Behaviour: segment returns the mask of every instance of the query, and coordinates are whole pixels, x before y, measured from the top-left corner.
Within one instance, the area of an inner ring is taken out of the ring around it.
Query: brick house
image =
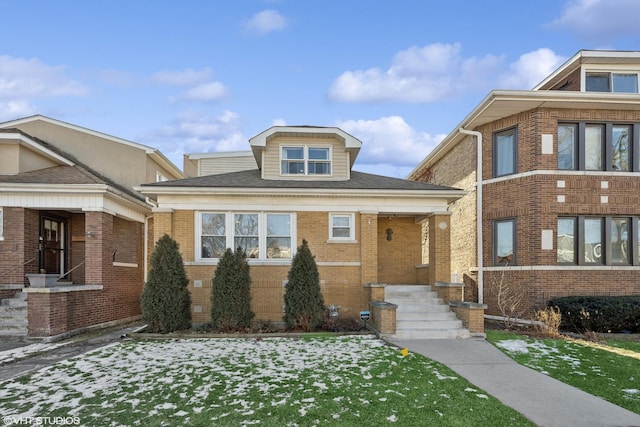
[[[60,338],[96,326],[140,317],[140,296],[144,281],[145,263],[145,236],[151,209],[141,194],[133,190],[133,186],[144,182],[185,177],[181,171],[159,152],[153,148],[39,115],[0,124],[0,301],[0,336]]]
[[[640,247],[640,97],[639,92],[640,52],[583,50],[579,52],[532,90],[524,91],[493,90],[410,174],[409,179],[465,189],[468,193],[451,205],[451,272],[464,278],[468,299],[487,304],[489,314],[500,315],[495,298],[501,281],[524,293],[530,310],[544,306],[549,298],[572,295],[640,295]]]
[[[211,282],[219,258],[226,248],[242,247],[248,255],[252,278],[252,308],[259,320],[282,321],[284,286],[296,248],[306,238],[318,265],[325,304],[337,306],[339,316],[358,317],[360,311],[370,309],[372,301],[385,302],[385,286],[392,284],[434,284],[438,281],[450,283],[448,203],[466,194],[459,189],[351,171],[362,142],[338,128],[301,126],[275,126],[248,140],[257,167],[244,170],[141,185],[138,190],[153,202],[153,242],[166,233],[178,242],[186,267],[192,299],[193,321],[197,323],[209,322]],[[434,231],[428,244],[432,258],[428,266],[422,260],[423,224],[429,224]],[[202,157],[189,155],[190,163]],[[203,165],[189,165],[195,172]]]

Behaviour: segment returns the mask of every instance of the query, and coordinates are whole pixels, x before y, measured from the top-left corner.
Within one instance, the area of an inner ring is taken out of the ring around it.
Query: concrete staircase
[[[396,333],[389,338],[399,339],[446,339],[467,338],[471,337],[470,332],[462,326],[462,323],[450,309],[448,304],[444,304],[441,298],[427,285],[386,285],[385,290],[385,300],[398,306],[396,313]]]
[[[21,291],[12,298],[4,298],[0,303],[0,340],[10,341],[13,340],[20,340],[27,336],[28,332],[27,307],[27,294]]]

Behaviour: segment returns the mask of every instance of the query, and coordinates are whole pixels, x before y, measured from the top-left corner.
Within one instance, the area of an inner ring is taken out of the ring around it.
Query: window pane
[[[329,148],[309,148],[308,153],[309,151],[309,159],[312,160],[329,160]]]
[[[585,170],[602,170],[603,132],[603,127],[599,125],[587,125],[585,132]]]
[[[575,228],[576,218],[558,218],[557,239],[557,263],[575,263]]]
[[[322,175],[326,175],[330,174],[330,163],[326,162],[314,162],[310,161],[309,164],[309,174]]]
[[[638,93],[638,87],[637,85],[638,81],[637,74],[612,74],[613,88],[613,92],[624,93]]]
[[[241,247],[246,253],[248,258],[259,258],[259,254],[258,223],[258,214],[235,214],[234,219],[234,227],[235,231],[234,248]]]
[[[576,168],[575,158],[576,146],[576,125],[558,125],[558,169],[567,170],[571,170]]]
[[[333,216],[332,219],[332,223],[334,227],[348,227],[350,224],[351,217],[349,216]]]
[[[613,126],[612,133],[612,170],[617,171],[628,171],[630,162],[629,139],[630,141],[630,126]]]
[[[496,147],[495,151],[496,159],[495,163],[496,171],[496,176],[500,176],[515,173],[515,130],[510,130],[496,135]]]
[[[348,228],[340,228],[334,227],[332,230],[332,237],[335,238],[349,238],[350,236],[350,229]]]
[[[202,249],[201,258],[221,258],[226,250],[226,237],[222,236],[202,236],[201,240],[202,244]]]
[[[282,161],[281,169],[281,173],[284,174],[304,174],[304,162],[292,161]]]
[[[267,237],[266,241],[267,247],[267,258],[284,258],[288,259],[291,258],[291,219],[289,214],[267,214]]]
[[[304,151],[303,147],[283,147],[282,158],[282,159],[287,160],[303,160],[304,158]]]
[[[611,252],[611,263],[621,263],[628,264],[629,262],[628,240],[629,236],[628,233],[630,220],[627,218],[613,218],[611,222],[610,238]]]
[[[583,261],[586,263],[595,263],[600,264],[604,263],[602,241],[602,219],[598,218],[599,219],[584,219],[584,256]]]
[[[221,213],[215,214],[207,213],[203,213],[201,218],[202,226],[202,235],[210,235],[225,236],[225,214]]]
[[[514,220],[502,221],[496,223],[496,234],[495,238],[496,252],[496,262],[499,264],[512,264],[514,261]]]
[[[605,92],[610,92],[609,77],[609,73],[586,73],[586,91]]]

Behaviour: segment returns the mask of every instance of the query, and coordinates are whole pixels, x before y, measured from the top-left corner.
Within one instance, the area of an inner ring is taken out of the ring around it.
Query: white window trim
[[[4,230],[3,226],[4,220],[4,216],[3,209],[4,208],[0,207],[0,241],[3,241],[4,239],[4,233],[3,235]]]
[[[328,230],[329,242],[342,242],[340,243],[349,242],[355,242],[355,213],[348,213],[330,212],[329,215],[329,228]],[[349,230],[349,237],[337,237],[333,236],[333,217],[349,217],[350,221]]]
[[[202,258],[201,246],[202,214],[225,214],[225,228],[226,248],[231,248],[235,251],[235,228],[234,219],[236,214],[258,214],[258,230],[259,252],[258,258],[247,258],[249,264],[263,265],[280,264],[290,264],[295,255],[297,238],[296,234],[297,226],[295,212],[249,211],[226,211],[204,210],[195,212],[195,233],[194,251],[196,263],[204,263],[217,265],[219,258]],[[267,214],[282,214],[290,216],[290,232],[291,258],[267,258],[267,249],[266,245],[267,239]]]
[[[156,182],[164,182],[168,181],[168,179],[165,175],[158,171],[156,173]]]
[[[333,176],[334,167],[333,162],[332,145],[319,145],[297,144],[281,144],[279,147],[279,168],[280,176],[293,177],[298,176],[325,177],[329,177]],[[282,172],[282,162],[286,159],[283,159],[283,148],[302,148],[303,150],[304,174],[290,174]],[[328,160],[330,172],[329,174],[310,174],[308,165],[310,161],[316,161],[309,158],[309,149],[311,148],[328,149]]]

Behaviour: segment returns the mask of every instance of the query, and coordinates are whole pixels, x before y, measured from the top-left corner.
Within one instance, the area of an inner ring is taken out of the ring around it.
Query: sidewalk
[[[43,343],[34,344],[18,342],[0,342],[0,351],[9,351],[17,353],[16,360],[7,362],[0,361],[0,382],[22,376],[56,363],[99,348],[122,339],[140,328],[141,322],[107,330],[97,331],[73,337],[67,340],[47,344]]]
[[[518,364],[484,339],[461,339],[459,340],[390,340],[391,343],[444,364],[476,386],[522,414],[539,426],[577,427],[640,426],[640,415],[632,412],[558,381],[548,376]]]

